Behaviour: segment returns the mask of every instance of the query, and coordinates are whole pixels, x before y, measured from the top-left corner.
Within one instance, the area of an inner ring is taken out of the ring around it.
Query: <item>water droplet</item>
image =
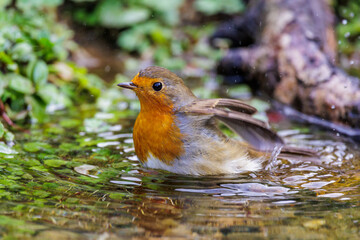
[[[342,43],[340,39],[338,42],[338,44],[341,44]]]
[[[346,38],[348,38],[350,36],[350,32],[346,32],[344,36]]]
[[[342,22],[343,25],[345,25],[349,22],[345,19],[343,19]]]
[[[350,65],[353,65],[354,63],[354,61],[352,59],[350,62]]]
[[[335,109],[336,108],[334,104],[333,106],[332,104],[331,109]]]
[[[354,13],[352,12],[349,14],[352,19],[354,17]]]

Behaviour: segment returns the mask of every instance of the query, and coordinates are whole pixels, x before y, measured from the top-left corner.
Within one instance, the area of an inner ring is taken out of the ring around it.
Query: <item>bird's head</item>
[[[131,89],[136,93],[140,101],[142,111],[152,109],[167,110],[184,106],[195,100],[196,98],[189,88],[185,85],[182,79],[170,71],[162,67],[152,66],[140,71],[132,80],[131,82],[117,84],[119,87]]]

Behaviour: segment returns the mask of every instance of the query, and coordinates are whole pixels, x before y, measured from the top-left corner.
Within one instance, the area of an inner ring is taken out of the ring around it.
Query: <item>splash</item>
[[[283,146],[281,145],[276,145],[273,150],[270,157],[268,164],[265,166],[265,170],[268,171],[272,171],[276,165],[278,155],[279,155],[281,151]]]

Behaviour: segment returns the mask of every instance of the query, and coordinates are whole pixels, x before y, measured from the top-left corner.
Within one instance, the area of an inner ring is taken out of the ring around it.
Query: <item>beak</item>
[[[130,89],[132,90],[138,87],[133,83],[131,82],[125,82],[123,83],[119,83],[117,86],[124,88]]]

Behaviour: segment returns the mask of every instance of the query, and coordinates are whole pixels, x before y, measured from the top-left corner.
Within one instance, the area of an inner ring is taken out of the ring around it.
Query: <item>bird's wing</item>
[[[257,109],[239,100],[233,99],[220,98],[218,99],[211,99],[197,100],[186,106],[185,107],[185,108],[196,109],[209,109],[207,108],[215,109],[213,108],[220,109],[227,109],[248,114],[253,114],[257,112]]]
[[[206,100],[199,100],[181,108],[178,111],[190,114],[200,114],[211,115],[224,123],[243,138],[246,141],[252,145],[256,150],[263,151],[273,151],[275,146],[283,146],[283,140],[274,132],[270,129],[266,123],[250,116],[257,111],[254,107],[235,99],[208,99]]]

